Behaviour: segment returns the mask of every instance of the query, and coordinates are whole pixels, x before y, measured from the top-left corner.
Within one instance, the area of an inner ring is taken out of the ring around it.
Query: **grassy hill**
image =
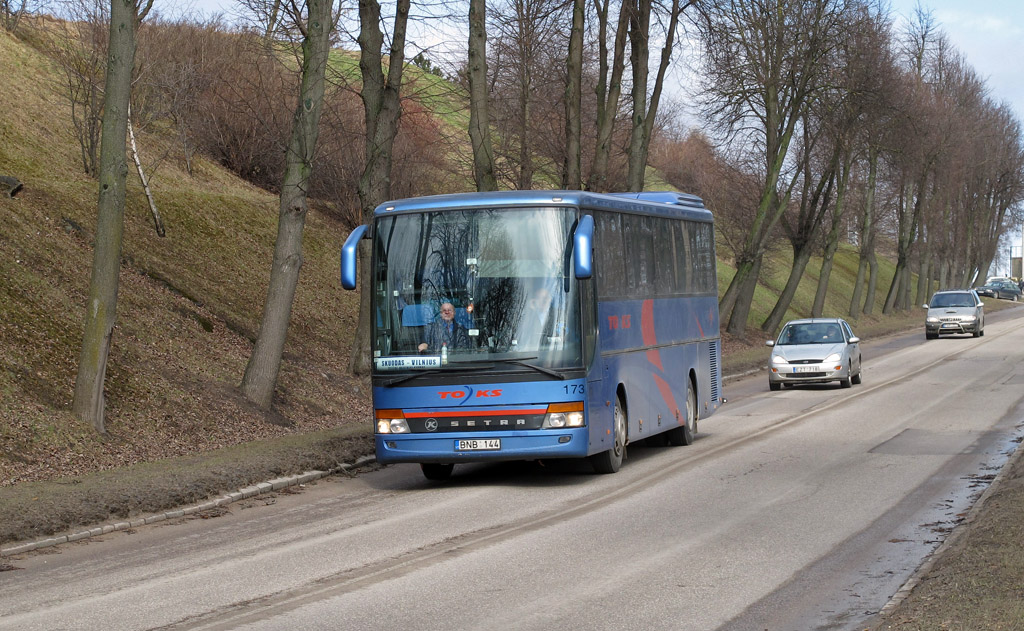
[[[69,414],[91,266],[97,195],[96,182],[83,175],[67,106],[55,88],[56,73],[44,55],[0,31],[0,62],[16,78],[0,95],[0,174],[17,176],[26,186],[16,200],[0,199],[0,486],[217,448],[236,443],[334,427],[342,422],[368,418],[367,384],[347,375],[348,348],[356,319],[357,294],[339,289],[336,253],[348,229],[312,205],[305,231],[303,264],[274,414],[268,416],[250,407],[236,392],[259,323],[277,225],[277,197],[239,180],[217,166],[200,160],[191,178],[179,165],[166,160],[152,177],[153,193],[168,230],[166,238],[157,237],[138,179],[130,172],[118,314],[106,383],[108,437],[98,437]],[[159,155],[164,139],[144,136],[139,139],[142,154]]]
[[[92,257],[97,182],[83,175],[77,145],[70,128],[69,108],[56,87],[56,71],[44,54],[0,31],[0,63],[12,78],[0,95],[0,174],[18,177],[26,187],[16,200],[0,199],[0,486],[55,478],[165,458],[198,454],[259,440],[284,440],[354,429],[367,446],[370,412],[368,381],[348,375],[349,347],[356,320],[357,294],[339,289],[337,253],[348,229],[314,202],[306,223],[303,265],[273,413],[255,410],[236,392],[259,323],[277,226],[277,197],[251,186],[209,161],[198,160],[191,176],[175,160],[165,160],[151,178],[153,192],[168,231],[165,239],[157,236],[136,174],[130,172],[118,314],[106,383],[108,436],[98,436],[70,413]],[[772,307],[788,272],[787,252],[781,252],[769,262],[750,317],[751,326],[758,327]],[[856,252],[846,247],[838,254],[827,307],[828,314],[843,315],[856,269]],[[750,341],[726,339],[726,372],[764,361],[763,336]],[[454,125],[462,114],[432,76],[425,78],[423,105],[435,102],[446,125]],[[919,314],[893,318],[864,318],[854,329],[864,337],[918,323]],[[808,314],[820,262],[814,260],[788,315],[795,317]],[[143,134],[139,139],[142,155],[161,155],[170,139]],[[893,268],[883,261],[877,314]],[[722,289],[734,272],[724,261],[718,269]]]

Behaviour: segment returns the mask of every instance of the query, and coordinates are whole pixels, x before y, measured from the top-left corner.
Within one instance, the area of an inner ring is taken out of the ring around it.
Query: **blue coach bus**
[[[588,457],[597,473],[613,473],[620,468],[627,445],[643,439],[686,446],[693,441],[698,419],[712,414],[721,404],[721,355],[713,219],[698,197],[677,193],[596,194],[578,191],[515,191],[433,196],[387,202],[376,209],[372,225],[354,229],[341,251],[341,281],[346,290],[356,288],[356,248],[362,238],[372,239],[372,315],[373,397],[376,457],[380,463],[419,462],[427,479],[446,480],[456,463]]]

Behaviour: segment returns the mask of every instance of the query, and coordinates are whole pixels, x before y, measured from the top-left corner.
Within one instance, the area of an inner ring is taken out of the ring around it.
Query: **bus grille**
[[[710,364],[711,386],[711,401],[718,401],[720,396],[719,389],[720,380],[719,373],[720,340],[713,342],[710,346]]]

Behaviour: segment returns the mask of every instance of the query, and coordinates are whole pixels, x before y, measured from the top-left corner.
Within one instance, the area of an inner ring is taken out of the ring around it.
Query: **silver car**
[[[974,337],[984,336],[984,305],[975,290],[947,290],[935,292],[928,304],[922,305],[927,311],[925,326],[926,339],[936,339],[939,335],[971,333]]]
[[[769,384],[771,391],[779,390],[784,384],[788,387],[796,384],[819,383],[838,381],[844,389],[861,383],[861,353],[859,345],[860,339],[854,335],[848,323],[840,318],[813,318],[789,321],[782,329],[777,340],[769,340],[766,344],[772,348],[769,370]]]

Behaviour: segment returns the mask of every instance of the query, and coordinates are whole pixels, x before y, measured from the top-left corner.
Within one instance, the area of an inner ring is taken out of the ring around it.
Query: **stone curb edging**
[[[1017,459],[1021,458],[1024,451],[1019,443],[1005,462],[996,476],[974,503],[963,520],[955,526],[949,534],[911,575],[889,600],[871,619],[875,624],[868,629],[875,629],[885,622],[894,609],[909,596],[916,586],[921,583],[934,566],[937,561],[944,556],[946,551],[961,539],[969,530],[968,526],[974,522],[987,500],[996,490],[1011,469]]]
[[[63,535],[29,542],[6,548],[0,548],[0,558],[21,554],[48,547],[77,541],[118,531],[126,530],[171,519],[175,519],[209,510],[270,492],[311,482],[341,472],[345,472],[376,462],[375,456],[370,455],[357,459],[353,464],[344,463],[325,471],[310,471],[292,476],[283,477],[263,482],[228,493],[220,497],[186,507],[140,517],[126,521],[121,521]]]

